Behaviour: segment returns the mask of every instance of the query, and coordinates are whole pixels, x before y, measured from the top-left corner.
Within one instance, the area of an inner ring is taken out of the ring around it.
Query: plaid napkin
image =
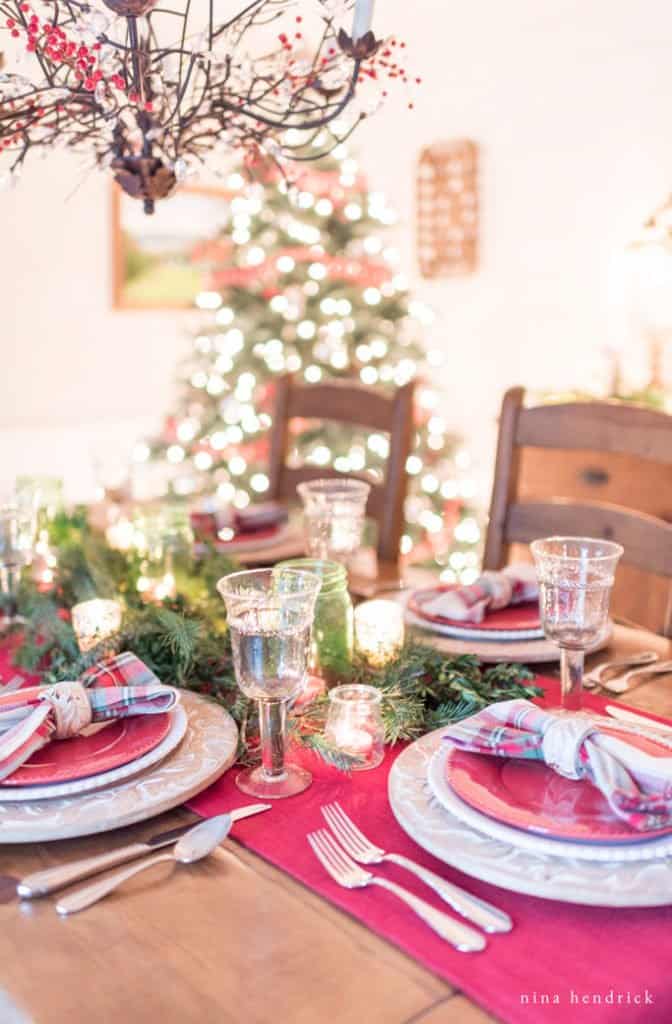
[[[79,681],[57,683],[50,686],[36,686],[0,695],[0,781],[9,776],[35,752],[53,739],[66,739],[78,734],[91,723],[141,714],[157,714],[171,710],[179,700],[176,691],[163,685],[149,668],[132,653],[126,652],[97,663],[85,672]]]
[[[481,623],[487,612],[504,608],[508,606],[536,600],[539,592],[534,566],[526,564],[514,564],[499,571],[486,571],[471,585],[463,585],[442,592],[432,599],[423,603],[421,611],[432,616],[460,621]]]
[[[635,830],[642,832],[664,828],[672,824],[672,748],[670,757],[655,757],[628,743],[624,733],[623,739],[603,731],[600,719],[583,714],[554,713],[540,708],[524,699],[496,703],[451,727],[443,736],[462,750],[497,756],[543,761],[561,775],[573,779],[586,779],[598,788],[607,800],[613,812]]]

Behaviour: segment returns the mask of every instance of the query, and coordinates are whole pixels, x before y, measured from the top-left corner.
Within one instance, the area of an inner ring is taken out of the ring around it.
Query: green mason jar
[[[349,680],[351,675],[354,641],[354,617],[352,601],[347,588],[347,567],[336,562],[309,558],[298,558],[277,563],[279,567],[309,571],[321,577],[322,585],[317,600],[312,634],[313,638],[312,668],[315,673],[324,679],[328,688]]]

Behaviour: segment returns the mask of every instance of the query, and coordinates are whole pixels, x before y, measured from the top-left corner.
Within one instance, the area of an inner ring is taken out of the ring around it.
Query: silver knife
[[[628,710],[612,705],[608,705],[605,709],[608,715],[618,720],[635,725],[645,726],[651,729],[665,733],[672,733],[672,726],[663,723],[644,715],[640,715]]]
[[[155,835],[144,841],[135,843],[104,853],[33,873],[20,880],[17,886],[17,893],[21,898],[29,899],[46,895],[70,884],[115,866],[129,861],[175,842],[195,825],[193,820],[187,824]],[[229,813],[234,822],[270,809],[272,804],[259,803],[235,809]]]

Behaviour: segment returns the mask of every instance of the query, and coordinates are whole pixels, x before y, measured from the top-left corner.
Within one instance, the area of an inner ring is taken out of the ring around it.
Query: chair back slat
[[[644,571],[672,577],[672,525],[645,514],[631,511],[607,504],[581,504],[559,499],[555,501],[514,503],[508,510],[506,533],[509,542],[524,543],[546,536],[586,536],[616,541],[624,547],[623,562]]]
[[[404,506],[407,488],[406,462],[412,445],[414,382],[403,385],[392,395],[346,380],[331,381],[313,385],[297,383],[289,374],[278,379],[272,433],[269,472],[269,498],[291,500],[296,497],[296,488],[299,483],[321,478],[338,478],[344,475],[332,469],[306,465],[297,468],[287,466],[287,456],[290,442],[289,425],[293,418],[334,421],[365,429],[389,434],[389,452],[383,483],[373,483],[366,475],[354,473],[346,475],[366,480],[372,488],[367,505],[367,514],[378,523],[378,556],[381,561],[397,563],[399,556],[399,546],[404,524]]]
[[[383,394],[372,388],[358,385],[354,387],[352,382],[338,380],[311,385],[295,385],[290,388],[287,414],[289,418],[300,417],[310,419],[322,419],[359,426],[373,430],[390,431],[395,405],[395,396]]]
[[[519,410],[514,443],[518,446],[569,449],[626,453],[672,466],[672,444],[669,414],[613,402],[576,402],[563,404],[552,404]]]

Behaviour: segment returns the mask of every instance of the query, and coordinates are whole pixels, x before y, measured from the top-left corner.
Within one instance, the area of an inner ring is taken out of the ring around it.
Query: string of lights
[[[330,160],[306,169],[294,188],[277,175],[249,187],[238,171],[227,177],[231,215],[218,242],[204,244],[211,279],[196,301],[204,315],[181,372],[180,395],[160,437],[136,447],[139,477],[144,467],[163,470],[158,486],[192,502],[196,496],[241,509],[264,498],[270,484],[267,473],[268,438],[272,423],[274,377],[290,372],[314,383],[326,378],[357,377],[366,384],[390,388],[418,379],[414,447],[406,466],[411,481],[400,553],[438,561],[447,580],[475,578],[481,528],[470,508],[476,491],[466,449],[450,432],[439,394],[429,383],[443,359],[440,350],[425,347],[424,338],[434,319],[431,309],[408,294],[408,282],[399,269],[400,254],[384,235],[397,218],[382,192],[370,191],[357,163],[341,145]],[[390,441],[384,433],[366,433],[328,422],[298,424],[290,457],[295,465],[306,463],[347,473],[366,473],[378,481],[384,472]]]

